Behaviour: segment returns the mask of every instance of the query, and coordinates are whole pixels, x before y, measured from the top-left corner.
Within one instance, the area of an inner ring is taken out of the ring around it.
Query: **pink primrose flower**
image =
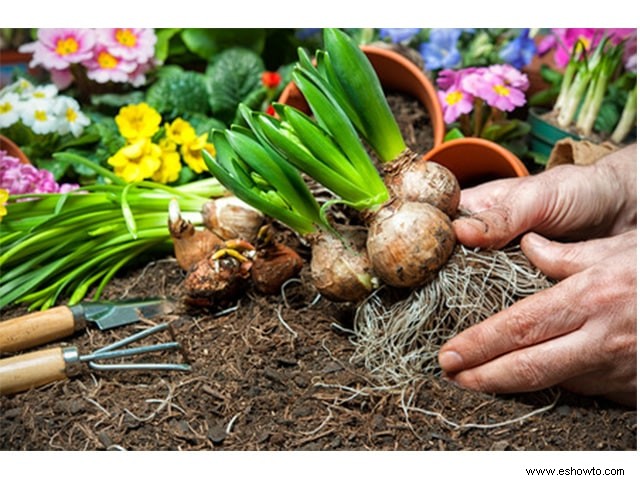
[[[136,68],[136,64],[111,54],[105,46],[96,48],[95,53],[93,58],[82,63],[87,69],[87,77],[99,83],[106,83],[110,81],[122,83],[129,81],[129,76]]]
[[[63,70],[55,69],[49,70],[51,81],[55,84],[58,89],[63,90],[70,86],[73,82],[74,78],[72,73],[70,69],[61,69]]]
[[[146,63],[154,56],[156,39],[153,29],[143,28],[106,28],[102,29],[96,29],[96,33],[98,44],[104,46],[113,56],[118,57],[124,60],[139,63]]]
[[[512,112],[516,107],[523,106],[526,102],[525,94],[521,90],[510,85],[500,76],[487,70],[481,75],[482,79],[477,79],[473,86],[477,89],[477,96],[483,100],[490,106],[502,111]]]
[[[155,59],[151,59],[151,60],[143,64],[138,64],[134,70],[128,76],[128,81],[132,86],[136,87],[140,87],[146,83],[146,73],[157,66],[158,64]]]
[[[482,69],[478,67],[468,67],[461,69],[457,70],[453,70],[449,69],[441,70],[436,81],[439,88],[443,90],[448,90],[451,86],[455,85],[459,85],[464,77],[475,73]]]
[[[47,69],[63,70],[76,63],[80,63],[92,57],[92,53],[95,42],[95,32],[91,29],[63,28],[45,28],[37,30],[38,41],[20,46],[19,51],[34,54],[29,66],[34,67],[41,65]]]
[[[507,84],[523,91],[527,90],[529,86],[529,81],[527,75],[522,72],[511,65],[507,64],[500,64],[498,65],[492,65],[488,67],[488,71],[501,77],[505,82]]]
[[[16,158],[6,154],[6,151],[0,150],[0,189],[6,190],[11,194],[44,193],[65,193],[79,187],[75,184],[65,184],[59,185],[55,180],[51,172],[44,169],[38,169],[32,165],[22,163]]]
[[[611,36],[611,40],[613,44],[617,44],[623,41],[627,41],[625,58],[627,58],[635,52],[635,45],[637,41],[636,29],[620,28],[605,29],[587,28],[553,28],[551,33],[542,39],[538,46],[538,53],[543,54],[552,49],[555,49],[554,56],[555,64],[562,68],[567,65],[571,57],[575,44],[580,41],[583,47],[588,51],[594,48],[604,36]]]
[[[466,114],[472,111],[473,107],[473,96],[466,92],[456,85],[452,85],[448,90],[438,90],[438,97],[443,110],[444,119],[447,124],[453,123],[458,119],[460,115]]]

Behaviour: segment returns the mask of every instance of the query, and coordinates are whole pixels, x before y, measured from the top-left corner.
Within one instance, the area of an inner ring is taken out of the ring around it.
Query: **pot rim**
[[[477,137],[466,137],[449,140],[445,142],[426,153],[423,157],[423,161],[438,161],[434,159],[443,152],[448,152],[452,150],[461,149],[469,145],[475,148],[486,149],[491,151],[495,154],[490,157],[494,159],[502,159],[502,163],[507,164],[516,177],[521,177],[528,176],[529,172],[524,163],[513,153],[504,147],[492,141]]]
[[[5,150],[8,155],[16,157],[21,163],[25,164],[29,164],[31,163],[28,158],[17,144],[16,144],[10,139],[4,135],[0,135],[0,150]]]

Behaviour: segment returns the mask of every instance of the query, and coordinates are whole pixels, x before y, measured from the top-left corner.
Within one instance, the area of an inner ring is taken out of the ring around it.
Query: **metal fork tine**
[[[91,361],[87,363],[92,369],[105,371],[108,370],[163,370],[186,371],[191,371],[191,366],[187,364],[156,363],[121,364],[101,364]]]
[[[119,350],[99,351],[89,354],[80,356],[80,361],[94,361],[125,357],[160,351],[180,348],[180,344],[177,342],[170,342],[166,343],[163,343],[126,349]]]
[[[125,338],[103,347],[98,349],[93,353],[96,353],[113,350],[129,344],[153,334],[166,329],[170,326],[166,323],[163,323],[146,329],[142,331]]]
[[[158,332],[169,328],[169,323],[162,323],[100,348],[88,354],[79,356],[79,360],[87,363],[90,368],[97,370],[166,370],[191,371],[191,366],[185,363],[178,364],[164,363],[98,363],[99,360],[107,360],[132,356],[172,349],[180,349],[181,347],[179,343],[175,341],[122,349],[120,348]]]

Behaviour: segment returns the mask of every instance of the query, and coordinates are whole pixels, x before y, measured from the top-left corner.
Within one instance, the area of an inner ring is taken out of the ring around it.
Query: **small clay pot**
[[[436,162],[450,169],[459,181],[461,188],[467,188],[484,182],[503,178],[527,176],[529,173],[524,163],[508,150],[496,143],[485,139],[473,137],[465,137],[445,142],[433,149],[424,156],[424,160]]]
[[[30,164],[30,162],[28,158],[20,148],[11,140],[5,136],[0,135],[0,150],[6,151],[8,155],[19,159],[21,163]]]

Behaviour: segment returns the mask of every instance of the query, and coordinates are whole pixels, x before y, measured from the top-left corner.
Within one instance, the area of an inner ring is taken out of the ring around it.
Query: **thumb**
[[[551,241],[535,233],[528,233],[521,239],[521,247],[523,252],[532,263],[550,278],[560,280],[586,269],[617,253],[626,248],[632,247],[635,243],[635,232],[629,232],[618,236],[573,243],[564,243]]]

